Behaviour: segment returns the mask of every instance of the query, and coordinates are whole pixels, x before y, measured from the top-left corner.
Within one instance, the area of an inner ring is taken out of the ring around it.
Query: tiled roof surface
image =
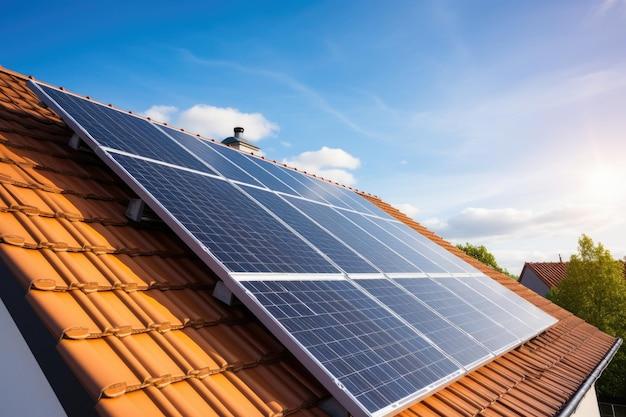
[[[324,416],[317,404],[329,394],[242,305],[226,306],[210,295],[217,279],[165,226],[137,224],[123,216],[128,200],[136,196],[91,153],[71,150],[66,144],[72,133],[51,110],[39,107],[37,98],[27,89],[24,76],[0,68],[0,257],[21,284],[24,297],[56,339],[56,348],[92,398],[98,413],[104,416],[148,415],[153,416],[244,416],[265,415]],[[365,196],[380,207],[561,320],[551,329],[401,413],[405,416],[460,416],[480,414],[489,416],[554,415],[605,356],[615,340],[506,277],[481,264],[377,198]]]
[[[528,262],[524,264],[520,280],[522,280],[524,275],[524,270],[528,268],[530,270],[549,288],[555,287],[566,276],[567,266],[567,262]]]
[[[526,269],[530,270],[549,288],[557,286],[560,281],[566,277],[568,262],[525,262],[520,278],[520,282],[524,276],[524,272]],[[624,264],[622,271],[624,277],[626,280],[626,264]]]

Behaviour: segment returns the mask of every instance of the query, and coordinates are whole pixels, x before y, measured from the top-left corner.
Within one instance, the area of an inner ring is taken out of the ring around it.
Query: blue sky
[[[617,259],[626,255],[626,116],[626,4],[624,0],[495,1],[338,1],[218,2],[214,1],[90,2],[31,2],[26,8],[21,1],[5,0],[0,25],[3,44],[0,65],[75,92],[218,139],[231,135],[234,125],[243,125],[246,137],[260,147],[267,157],[313,171],[383,198],[453,243],[484,244],[510,272],[519,274],[524,261],[555,261],[576,252],[578,237],[583,233],[604,244]]]

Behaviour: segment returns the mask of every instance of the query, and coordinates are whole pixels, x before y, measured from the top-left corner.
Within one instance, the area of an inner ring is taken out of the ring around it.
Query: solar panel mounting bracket
[[[218,281],[214,287],[213,296],[217,299],[230,306],[232,306],[235,298],[231,290],[225,285],[223,281]]]
[[[77,133],[74,133],[70,138],[68,142],[68,146],[73,149],[76,150],[89,152],[93,152],[86,144],[82,139]]]
[[[142,219],[145,208],[145,204],[143,200],[137,198],[135,199],[130,199],[129,203],[125,212],[125,216],[133,221],[140,222]]]

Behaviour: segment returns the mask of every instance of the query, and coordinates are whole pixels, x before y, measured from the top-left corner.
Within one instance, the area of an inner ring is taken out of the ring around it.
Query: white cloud
[[[152,119],[170,124],[176,127],[182,128],[192,133],[219,140],[234,135],[233,128],[239,126],[245,129],[243,137],[250,142],[254,142],[275,134],[279,129],[278,125],[268,120],[260,113],[245,113],[233,108],[224,108],[203,104],[198,104],[179,112],[175,106],[154,105],[143,114]]]
[[[331,148],[324,146],[320,150],[304,152],[290,159],[283,160],[284,163],[296,167],[301,170],[318,175],[330,180],[336,181],[345,185],[352,185],[356,183],[356,178],[347,170],[352,170],[360,167],[360,159],[339,148]]]
[[[475,208],[470,207],[464,209],[458,214],[450,218],[447,223],[447,233],[451,232],[455,235],[464,236],[477,236],[506,235],[525,227],[531,222],[533,217],[532,212],[527,210],[523,211],[510,208],[498,209]]]
[[[244,138],[252,142],[271,136],[280,129],[278,125],[269,121],[260,113],[244,113],[234,108],[223,108],[202,104],[198,104],[180,113],[178,120],[179,124],[187,130],[197,133],[210,138],[222,139],[233,135],[233,128],[237,126],[244,127]]]
[[[500,237],[516,235],[517,237],[566,235],[579,233],[584,229],[601,230],[606,229],[624,222],[624,218],[611,213],[600,206],[589,205],[585,206],[568,206],[552,210],[540,212],[529,210],[521,210],[510,208],[498,209],[476,208],[470,207],[451,217],[447,220],[429,219],[423,222],[428,227],[449,239],[484,238],[496,239]]]
[[[170,116],[178,111],[177,107],[172,106],[160,105],[154,105],[143,113],[145,116],[159,122],[170,123]]]

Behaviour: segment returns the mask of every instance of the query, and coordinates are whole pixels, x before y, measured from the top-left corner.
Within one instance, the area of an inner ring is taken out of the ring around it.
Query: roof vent
[[[252,153],[257,152],[261,149],[251,144],[245,140],[242,134],[244,131],[244,127],[234,127],[234,136],[229,137],[223,140],[221,144],[224,144],[235,149]]]

